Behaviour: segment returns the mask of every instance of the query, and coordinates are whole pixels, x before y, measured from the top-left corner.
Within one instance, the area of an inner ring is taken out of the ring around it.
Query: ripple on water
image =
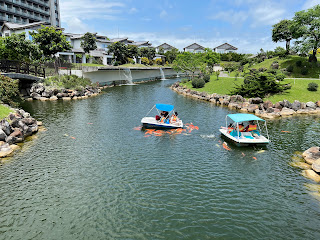
[[[225,115],[233,111],[200,101],[196,101],[177,95],[160,82],[135,86],[125,86],[106,90],[105,94],[84,101],[56,102],[29,102],[25,107],[33,116],[42,121],[48,130],[41,133],[36,141],[14,157],[11,162],[0,166],[0,234],[3,239],[213,239],[319,239],[320,235],[318,228],[320,219],[319,203],[308,193],[313,191],[303,185],[310,182],[299,175],[299,171],[289,165],[293,152],[302,151],[317,142],[319,119],[315,117],[293,118],[268,123],[272,142],[263,152],[250,148],[239,149],[229,144],[231,151],[224,150],[218,129],[225,122]],[[144,137],[144,132],[132,130],[140,124],[140,119],[156,102],[173,103],[184,121],[196,124],[200,128],[189,135]],[[291,131],[290,135],[280,131]]]

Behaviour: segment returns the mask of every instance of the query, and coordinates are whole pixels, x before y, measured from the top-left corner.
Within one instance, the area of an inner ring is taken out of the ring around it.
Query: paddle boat
[[[240,114],[230,114],[226,116],[226,127],[221,127],[220,131],[222,135],[233,142],[238,146],[248,146],[252,145],[263,146],[269,143],[269,138],[267,126],[266,121],[252,114],[244,114],[238,113]],[[266,137],[261,134],[261,130],[266,133]],[[264,124],[258,124],[262,122]]]
[[[183,126],[183,122],[177,117],[175,112],[174,111],[174,107],[173,105],[163,104],[157,104],[153,106],[153,107],[141,121],[143,127],[146,128],[162,128],[169,129],[182,128]],[[155,109],[156,109],[158,114],[154,117],[150,117],[148,116],[154,108]]]

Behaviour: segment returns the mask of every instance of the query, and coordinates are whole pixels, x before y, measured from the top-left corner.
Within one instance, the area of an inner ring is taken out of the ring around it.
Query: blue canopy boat
[[[141,122],[144,128],[164,128],[168,129],[181,128],[183,127],[183,123],[182,120],[178,119],[174,111],[174,107],[173,105],[163,104],[157,104],[153,106],[153,108],[147,113],[146,117],[142,118]],[[156,109],[158,114],[154,117],[148,117],[148,116],[154,108],[155,109]]]
[[[238,113],[240,114],[230,114],[226,116],[226,127],[221,127],[220,131],[222,135],[233,142],[238,146],[262,145],[262,146],[267,144],[270,142],[267,128],[266,121],[252,114],[244,114]],[[266,137],[262,135],[262,129],[266,133]],[[265,123],[260,126],[259,122]],[[228,123],[231,119],[231,122],[228,126]]]

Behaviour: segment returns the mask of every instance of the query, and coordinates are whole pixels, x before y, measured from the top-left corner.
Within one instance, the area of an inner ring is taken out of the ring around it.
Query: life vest
[[[161,116],[160,122],[163,123],[165,122],[166,118],[162,117]]]
[[[240,132],[244,132],[245,128],[243,125],[239,125],[239,130]]]
[[[177,116],[173,115],[171,118],[171,120],[172,122],[176,122],[177,120]]]
[[[233,128],[229,127],[228,128],[228,132],[229,134],[232,130],[233,132]]]
[[[249,125],[248,131],[258,130],[257,129],[257,125]]]

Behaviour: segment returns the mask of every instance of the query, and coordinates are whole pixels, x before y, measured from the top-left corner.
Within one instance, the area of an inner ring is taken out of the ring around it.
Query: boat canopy
[[[174,108],[174,106],[173,105],[163,104],[156,104],[156,108],[161,111],[165,111],[169,112],[173,110]]]
[[[230,114],[226,116],[228,117],[235,122],[239,122],[252,121],[256,120],[261,121],[266,121],[252,114],[244,114],[238,113],[240,114]]]

